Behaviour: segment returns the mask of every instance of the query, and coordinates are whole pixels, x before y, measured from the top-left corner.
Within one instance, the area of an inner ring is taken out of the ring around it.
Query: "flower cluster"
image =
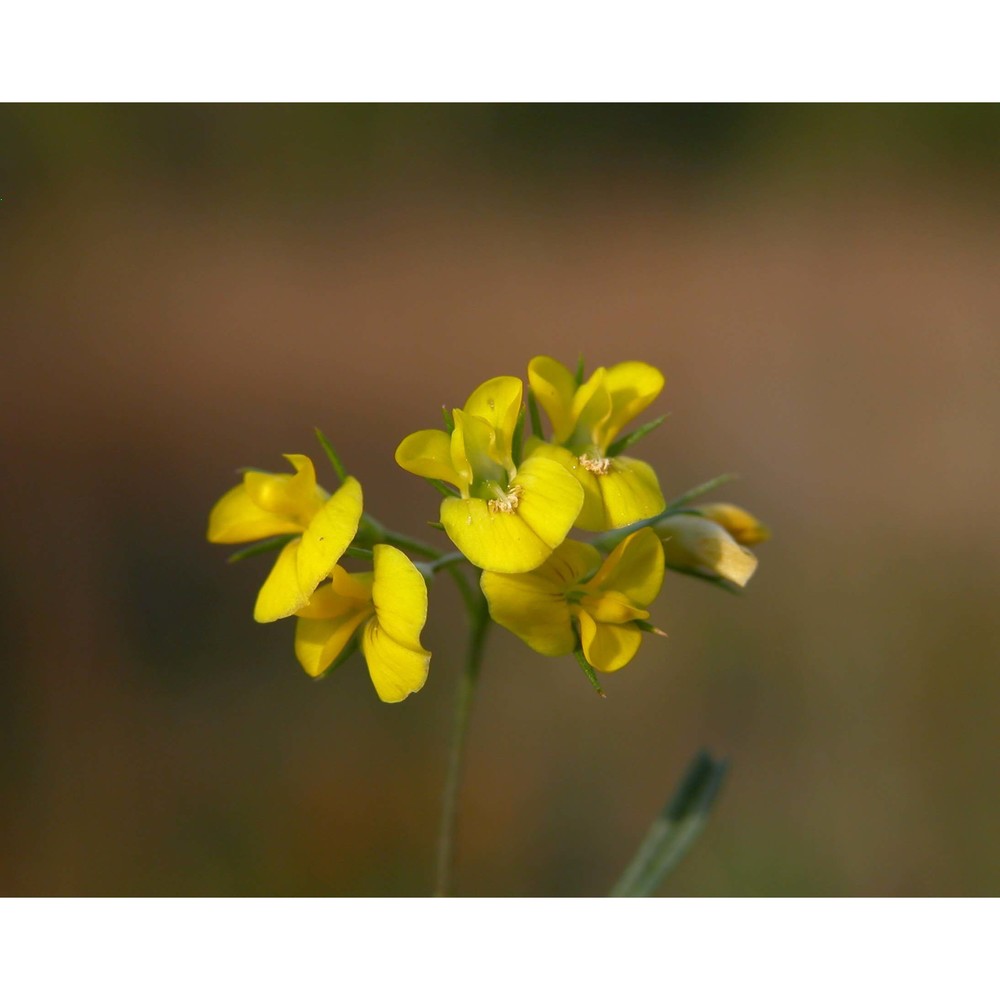
[[[655,367],[634,360],[595,370],[586,380],[581,365],[575,373],[551,357],[538,356],[528,364],[528,399],[521,378],[494,377],[473,390],[463,407],[444,412],[444,427],[408,434],[395,451],[401,468],[430,481],[442,494],[438,524],[459,552],[452,555],[385,529],[364,513],[361,485],[345,473],[325,438],[319,436],[343,482],[332,495],[318,485],[314,465],[306,455],[286,455],[295,473],[250,472],[216,503],[209,517],[208,539],[220,543],[254,543],[237,556],[278,548],[280,552],[258,595],[253,617],[261,623],[296,616],[295,653],[307,674],[319,678],[360,647],[379,698],[399,702],[425,684],[430,657],[420,638],[427,614],[427,583],[444,567],[457,572],[459,559],[475,568],[488,615],[544,656],[575,654],[599,690],[593,671],[616,672],[634,657],[646,632],[664,634],[650,624],[648,608],[660,592],[666,568],[702,577],[732,589],[744,587],[758,564],[749,547],[768,537],[762,523],[732,504],[691,504],[712,482],[667,505],[652,466],[624,453],[661,422],[656,419],[627,434],[626,427],[660,395],[665,379]],[[351,573],[339,564],[346,557],[371,561],[371,570]],[[569,537],[572,530],[595,533],[589,542]],[[415,565],[403,550],[433,559]],[[543,431],[541,411],[548,417],[549,433]]]

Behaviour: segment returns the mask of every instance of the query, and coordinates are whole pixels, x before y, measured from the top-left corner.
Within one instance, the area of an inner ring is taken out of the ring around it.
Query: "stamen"
[[[607,475],[610,469],[611,461],[608,457],[596,458],[592,458],[585,455],[581,455],[577,457],[579,462],[584,469],[596,475]]]
[[[488,510],[492,513],[510,513],[517,510],[523,490],[522,485],[515,485],[505,492],[498,488],[497,493],[497,497],[488,501]]]

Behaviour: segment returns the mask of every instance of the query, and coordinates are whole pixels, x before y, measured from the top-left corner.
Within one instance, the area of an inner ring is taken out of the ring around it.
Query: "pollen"
[[[606,457],[598,458],[592,458],[585,455],[582,455],[577,458],[581,466],[588,471],[599,476],[608,474],[612,460]]]
[[[523,490],[523,487],[519,485],[514,485],[507,492],[500,491],[495,499],[490,499],[487,504],[488,510],[492,513],[511,513],[517,510]]]

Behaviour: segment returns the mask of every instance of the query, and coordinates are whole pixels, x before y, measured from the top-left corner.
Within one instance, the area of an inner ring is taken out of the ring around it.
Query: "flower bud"
[[[699,513],[723,527],[738,544],[746,546],[751,546],[770,539],[770,530],[746,510],[730,503],[711,503],[694,507]]]
[[[722,579],[743,588],[757,568],[757,558],[747,549],[742,546],[719,524],[708,518],[693,514],[677,514],[665,518],[656,525],[655,529],[662,542],[666,567],[714,579]]]

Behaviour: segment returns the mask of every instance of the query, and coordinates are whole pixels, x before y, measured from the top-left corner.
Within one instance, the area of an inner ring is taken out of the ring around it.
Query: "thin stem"
[[[438,549],[405,535],[387,529],[383,531],[381,540],[397,547],[431,559],[440,559],[444,553]]]
[[[463,672],[459,681],[438,841],[435,896],[449,896],[452,889],[455,848],[458,814],[458,797],[461,785],[466,740],[472,704],[477,684],[487,632],[491,620],[485,598],[480,597],[476,602],[475,610],[470,612],[470,630],[468,650]]]

